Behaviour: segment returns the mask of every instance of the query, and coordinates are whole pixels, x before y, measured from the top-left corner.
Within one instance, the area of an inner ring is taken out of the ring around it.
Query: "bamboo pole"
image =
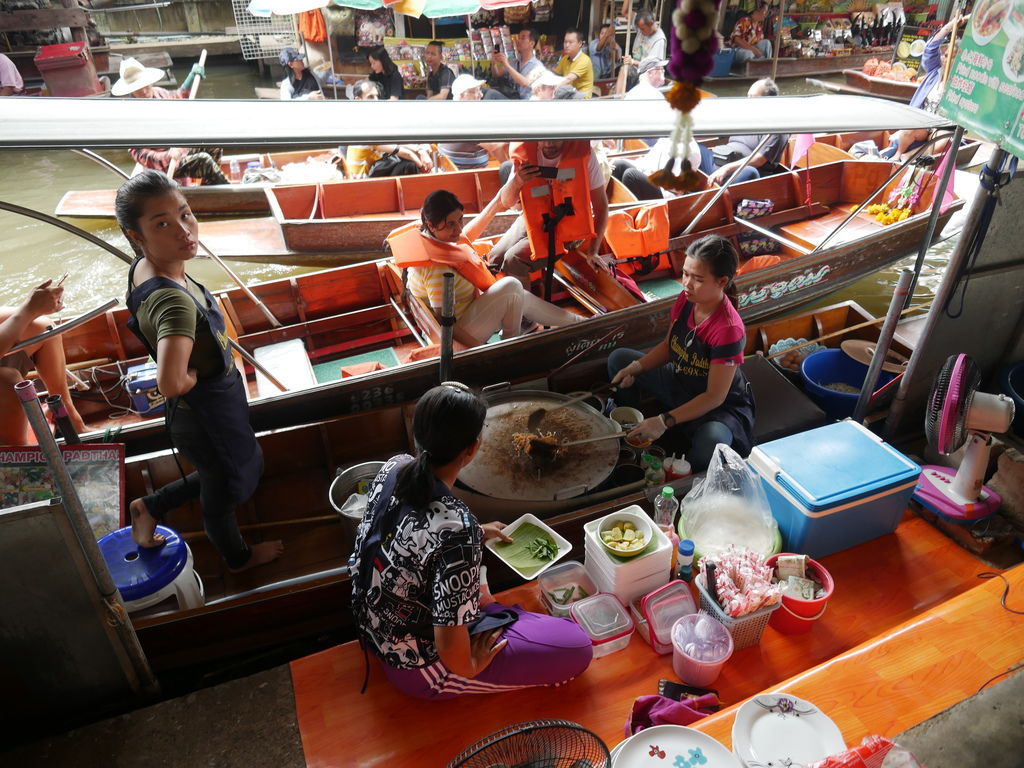
[[[202,76],[196,75],[195,77],[189,93],[189,100],[195,99],[200,85],[202,81]],[[205,64],[207,56],[207,51],[204,47],[201,52],[198,62],[200,67],[205,67]]]

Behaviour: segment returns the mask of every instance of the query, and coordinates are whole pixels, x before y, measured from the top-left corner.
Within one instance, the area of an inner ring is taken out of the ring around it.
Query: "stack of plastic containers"
[[[707,614],[701,612],[684,616],[676,621],[671,630],[671,638],[673,646],[673,669],[683,682],[700,687],[710,685],[718,676],[724,664],[732,655],[734,648],[733,639],[726,627]]]
[[[584,528],[586,570],[599,590],[615,595],[623,605],[629,605],[639,598],[666,584],[670,578],[672,547],[668,537],[661,531],[639,505],[631,505],[618,512],[586,524]],[[617,518],[623,512],[629,512],[643,517],[649,522],[652,533],[652,540],[641,553],[628,557],[619,557],[610,553],[599,541],[599,531],[603,520]]]
[[[673,625],[682,616],[695,613],[697,609],[688,585],[680,580],[674,580],[632,603],[631,612],[638,634],[651,645],[656,652],[663,655],[674,652],[671,635]]]
[[[540,600],[549,614],[559,617],[569,617],[571,606],[580,600],[585,599],[597,593],[598,589],[581,563],[573,559],[553,566],[538,576],[537,581],[540,591]]]

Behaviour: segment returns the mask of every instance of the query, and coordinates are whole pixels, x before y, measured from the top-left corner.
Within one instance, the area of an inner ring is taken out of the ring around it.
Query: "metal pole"
[[[334,99],[338,100],[337,86],[337,82],[334,64],[333,51],[333,36],[329,30],[327,37],[327,42],[332,90]],[[320,13],[325,25],[325,29],[328,29],[328,20],[324,13],[324,9],[320,9]]]
[[[82,238],[100,247],[129,264],[133,262],[132,258],[119,249],[100,238],[88,232],[55,217],[10,203],[0,201],[0,210],[5,210],[10,212],[39,220],[57,227]]]
[[[955,155],[964,134],[964,127],[957,125],[947,153],[948,160],[933,197],[931,211],[925,235],[921,243],[913,271],[913,279],[907,292],[906,301],[906,307],[910,304],[922,269],[927,252],[931,246],[940,213],[941,203],[947,189],[955,167]]]
[[[97,586],[107,612],[105,620],[117,636],[131,666],[124,670],[136,687],[148,692],[156,692],[158,686],[136,635],[118,591],[112,580],[107,565],[97,544],[78,495],[44,415],[32,382],[24,379],[14,387],[40,448],[55,479],[67,516],[83,556]]]
[[[914,272],[909,269],[902,269],[883,325],[861,390],[852,417],[855,422],[863,422],[871,396],[874,392],[877,381],[897,327],[904,304],[904,298],[909,294],[914,278]]]
[[[772,68],[771,73],[771,77],[774,81],[776,77],[780,51],[783,22],[783,9],[781,3],[775,7],[778,9],[778,18],[776,21],[776,33],[774,43]]]
[[[454,274],[446,271],[443,275],[443,296],[441,326],[440,375],[440,382],[453,380],[452,374],[454,350],[453,345],[453,327],[456,320],[454,313]]]
[[[709,203],[694,217],[682,233],[682,235],[689,235],[696,226],[698,221],[711,209],[734,180],[748,165],[754,154],[758,153],[767,143],[771,138],[773,134],[767,134],[753,151],[745,158],[741,164],[725,183],[716,192]]]
[[[922,354],[942,315],[945,311],[946,305],[957,285],[959,273],[967,257],[971,242],[990,198],[996,194],[996,190],[982,188],[973,201],[955,249],[950,258],[915,347],[886,419],[883,436],[887,440],[892,440],[906,409],[909,386],[921,364]],[[996,147],[985,166],[999,173],[1008,154],[1002,148]],[[982,176],[987,172],[983,167]]]

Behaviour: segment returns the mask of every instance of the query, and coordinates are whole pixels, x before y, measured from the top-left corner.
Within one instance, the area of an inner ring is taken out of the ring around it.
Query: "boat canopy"
[[[442,141],[496,141],[558,139],[653,138],[669,135],[677,115],[664,100],[522,101],[455,102],[411,101],[350,102],[346,101],[193,100],[6,98],[5,115],[0,120],[0,148],[50,148],[163,146],[328,146],[337,144]],[[824,95],[747,98],[705,98],[693,113],[697,135],[830,132],[936,128],[953,125],[948,119],[897,103],[868,97]]]

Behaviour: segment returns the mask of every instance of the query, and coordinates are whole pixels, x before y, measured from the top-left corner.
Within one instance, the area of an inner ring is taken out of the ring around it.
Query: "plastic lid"
[[[688,539],[682,539],[678,545],[678,552],[683,555],[692,556],[695,550],[695,545],[693,541]]]
[[[686,582],[674,580],[650,593],[641,599],[641,612],[647,621],[654,637],[661,643],[666,644],[670,642],[672,627],[679,618],[698,611]]]
[[[179,534],[171,529],[158,525],[155,530],[165,536],[166,544],[155,548],[141,548],[132,539],[130,526],[104,536],[97,542],[107,564],[113,581],[120,592],[123,600],[129,602],[155,593],[173,581],[184,568],[188,557],[188,548]]]
[[[674,488],[671,486],[664,486],[662,489],[661,494],[663,497],[674,498]]]
[[[651,459],[649,463],[650,468],[657,470],[662,468],[662,462],[655,459]]]
[[[614,595],[607,593],[599,593],[593,596],[571,604],[571,616],[586,632],[593,642],[599,644],[616,639],[633,631],[634,623],[628,612]]]

